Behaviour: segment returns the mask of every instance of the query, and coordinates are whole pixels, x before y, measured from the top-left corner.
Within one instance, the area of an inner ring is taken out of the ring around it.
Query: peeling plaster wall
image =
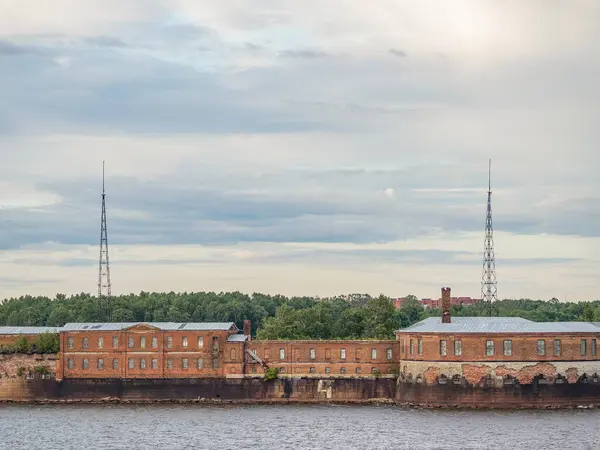
[[[549,382],[553,382],[558,375],[567,379],[568,383],[576,383],[584,373],[590,378],[595,374],[600,375],[600,361],[534,362],[450,362],[406,361],[400,361],[400,381],[407,382],[414,381],[429,385],[438,384],[438,378],[443,375],[449,379],[457,375],[461,376],[470,385],[478,385],[486,378],[491,379],[496,386],[502,386],[504,382],[504,376],[508,375],[517,379],[520,384],[531,384],[537,376],[542,375]]]

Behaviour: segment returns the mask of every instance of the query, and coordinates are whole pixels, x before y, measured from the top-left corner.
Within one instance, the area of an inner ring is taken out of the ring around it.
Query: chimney
[[[451,306],[451,289],[448,287],[443,287],[441,291],[442,291],[442,323],[451,323],[451,316],[450,312]]]
[[[243,329],[243,334],[247,336],[249,341],[251,338],[251,321],[249,320],[244,320]]]

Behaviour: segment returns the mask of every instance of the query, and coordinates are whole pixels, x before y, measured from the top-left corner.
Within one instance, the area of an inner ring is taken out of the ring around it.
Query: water
[[[282,406],[132,405],[62,405],[33,406],[13,405],[0,405],[0,449],[185,449],[189,448],[208,449],[406,449],[600,449],[600,410],[532,411],[497,412],[479,411],[408,410],[391,406],[286,405]]]

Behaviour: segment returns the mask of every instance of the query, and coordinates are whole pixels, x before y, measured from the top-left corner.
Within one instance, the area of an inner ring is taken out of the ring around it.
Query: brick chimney
[[[251,338],[251,321],[249,320],[244,320],[243,329],[243,334],[247,336],[249,341]]]
[[[451,315],[450,311],[451,307],[451,289],[448,287],[444,287],[441,289],[442,295],[442,323],[451,323]]]

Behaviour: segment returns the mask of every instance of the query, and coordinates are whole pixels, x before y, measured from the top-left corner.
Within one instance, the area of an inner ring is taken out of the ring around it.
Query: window
[[[70,337],[67,339],[68,347],[69,349],[73,349],[74,347],[74,342],[72,337]]]
[[[554,356],[560,356],[561,352],[561,341],[557,339],[558,340],[554,340],[553,350]]]
[[[346,349],[342,348],[341,350],[340,348],[340,359],[345,360],[346,358]]]
[[[143,335],[140,339],[140,346],[141,348],[145,348],[146,346],[146,337],[144,336]]]
[[[597,346],[596,339],[592,339],[591,342],[591,353],[594,357],[597,353]]]
[[[362,355],[362,350],[359,348],[360,349],[356,349],[355,354],[355,358],[357,359],[361,359]]]
[[[316,350],[313,348],[312,347],[309,351],[310,359],[314,360],[316,357]]]
[[[74,365],[74,363],[72,359],[68,359],[67,366],[68,364],[68,369],[73,369]]]
[[[585,356],[587,352],[587,343],[586,339],[581,339],[580,342],[580,352],[581,356]]]
[[[371,359],[376,359],[377,357],[377,351],[374,347],[372,350],[371,348]]]
[[[486,340],[486,356],[494,356],[494,341],[492,340]]]
[[[410,355],[414,355],[414,343],[413,339],[410,339]]]
[[[167,360],[167,369],[172,369],[172,360],[173,359],[169,358]]]
[[[418,339],[418,353],[419,355],[423,355],[423,344],[422,339]]]
[[[167,348],[172,348],[173,346],[173,340],[172,336],[167,336]]]
[[[188,339],[185,335],[183,338],[182,336],[182,347],[188,347]]]
[[[152,348],[157,348],[158,346],[158,338],[154,336],[153,338],[152,336],[151,344]]]
[[[325,370],[326,373],[331,373],[331,369],[330,367],[326,367]]]
[[[87,349],[88,347],[88,338],[86,337],[82,339],[82,347]]]
[[[83,366],[82,364],[83,369],[88,369],[89,363],[88,365],[88,360],[89,359],[85,358],[83,360]]]
[[[341,367],[340,369],[340,373],[344,374],[346,373],[346,369],[345,367]]]
[[[203,337],[201,336],[200,335],[197,339],[197,347],[199,348],[203,348]]]
[[[231,360],[235,360],[236,358],[236,351],[235,349],[231,349],[230,352],[230,358]]]
[[[279,358],[280,360],[284,360],[285,358],[285,350],[284,348],[280,348],[279,353]]]
[[[113,358],[112,367],[115,371],[116,370],[118,369],[119,361],[116,357],[114,360]]]
[[[219,362],[218,358],[213,358],[212,363],[212,367],[213,371],[214,369],[218,369],[219,367]]]
[[[97,361],[97,369],[99,370],[103,370],[104,368],[104,360],[101,358],[100,357]]]
[[[361,373],[361,369],[360,367],[356,367],[355,372],[357,373]]]
[[[278,371],[280,372],[278,373],[285,373],[285,369],[284,367],[280,367]]]
[[[512,340],[504,340],[503,343],[504,356],[512,356]]]
[[[128,340],[128,348],[133,348],[134,346],[134,339],[133,337],[129,337]]]
[[[218,340],[218,336],[213,336],[212,339],[212,344],[213,350],[216,349],[218,349],[219,344]]]
[[[393,354],[392,350],[393,349],[390,348],[386,349],[386,359],[388,360],[392,360]]]
[[[462,354],[462,341],[460,340],[455,340],[454,343],[454,352],[455,356],[461,356]]]
[[[98,348],[103,348],[104,346],[104,341],[103,337],[98,337]]]
[[[146,359],[142,359],[144,358],[140,359],[140,369],[146,369]]]
[[[378,369],[376,367],[372,367],[371,373],[375,374],[378,373]]]
[[[188,369],[188,358],[183,358],[182,361],[182,369]]]
[[[447,354],[447,341],[445,340],[440,340],[440,355],[442,356],[446,356]]]
[[[113,348],[117,348],[119,345],[119,340],[118,336],[113,336],[112,339],[112,344]]]
[[[545,340],[537,340],[537,355],[540,356],[544,356],[546,355],[546,351]]]
[[[151,365],[152,369],[158,369],[158,359],[155,358],[151,360]]]
[[[128,361],[128,368],[130,369],[134,369],[135,367],[134,359],[133,358],[129,358]]]
[[[315,367],[310,367],[309,370],[310,373],[316,373],[316,371]]]
[[[197,361],[197,369],[203,369],[204,365],[203,363],[203,359],[202,358],[198,358]]]

